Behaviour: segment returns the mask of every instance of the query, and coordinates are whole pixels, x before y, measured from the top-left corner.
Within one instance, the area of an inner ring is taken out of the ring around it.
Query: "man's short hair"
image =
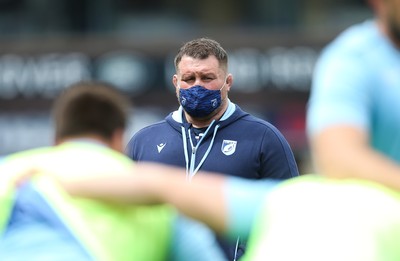
[[[130,104],[128,99],[112,85],[104,83],[92,81],[84,81],[72,85],[66,89],[56,100],[53,107],[53,117],[55,125],[55,130],[56,140],[75,136],[96,134],[108,140],[112,138],[113,132],[119,129],[125,130],[127,123]]]
[[[227,53],[217,41],[207,38],[199,38],[190,41],[184,44],[180,49],[174,60],[175,68],[178,73],[178,66],[183,56],[188,56],[197,59],[205,59],[212,55],[216,57],[219,62],[220,66],[225,70],[227,69],[228,57]]]

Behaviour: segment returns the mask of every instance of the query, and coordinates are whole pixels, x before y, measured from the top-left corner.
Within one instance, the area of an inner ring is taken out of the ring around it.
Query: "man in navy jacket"
[[[229,100],[228,93],[233,83],[233,77],[228,71],[228,55],[218,42],[208,38],[200,38],[188,42],[182,46],[175,58],[175,65],[176,73],[172,79],[180,106],[178,110],[171,113],[162,121],[144,128],[136,133],[129,142],[126,150],[129,157],[136,161],[147,161],[167,164],[186,168],[186,177],[189,182],[199,170],[212,171],[249,179],[288,179],[299,175],[297,166],[290,146],[279,130],[270,123],[244,112],[240,107]],[[220,242],[230,260],[237,260],[244,252],[244,243],[238,238],[237,242]]]

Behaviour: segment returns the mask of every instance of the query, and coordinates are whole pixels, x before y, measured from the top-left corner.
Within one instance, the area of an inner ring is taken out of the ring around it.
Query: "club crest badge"
[[[223,140],[221,150],[224,154],[228,156],[233,154],[234,153],[236,149],[237,141],[229,140]]]

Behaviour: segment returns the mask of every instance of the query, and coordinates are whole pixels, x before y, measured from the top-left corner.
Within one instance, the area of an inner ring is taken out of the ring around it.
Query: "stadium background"
[[[275,124],[282,132],[291,144],[302,173],[312,171],[304,128],[305,122],[305,110],[309,92],[311,75],[315,61],[322,47],[350,24],[364,20],[372,14],[364,0],[209,0],[197,1],[163,0],[0,0],[0,156],[24,149],[51,144],[53,136],[49,110],[55,96],[67,85],[80,79],[95,79],[108,81],[116,85],[130,96],[134,104],[131,123],[127,132],[127,139],[139,128],[164,118],[166,114],[178,107],[171,78],[174,71],[173,58],[182,43],[195,38],[204,36],[213,38],[220,42],[230,55],[230,70],[234,76],[234,83],[229,97],[244,109]]]

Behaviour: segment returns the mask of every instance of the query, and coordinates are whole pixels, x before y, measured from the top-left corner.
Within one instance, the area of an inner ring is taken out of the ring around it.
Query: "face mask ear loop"
[[[224,84],[222,86],[219,90],[220,91],[225,87],[227,80],[228,76],[227,75],[224,81]]]

